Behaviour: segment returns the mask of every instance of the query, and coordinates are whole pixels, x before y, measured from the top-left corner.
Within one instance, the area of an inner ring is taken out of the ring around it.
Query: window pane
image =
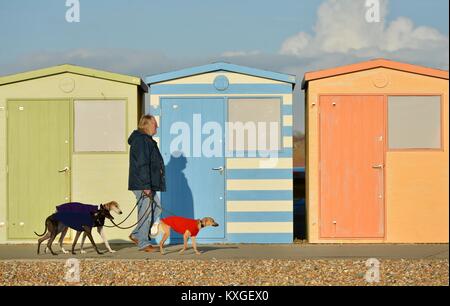
[[[228,151],[256,151],[279,150],[281,146],[280,144],[281,138],[281,100],[276,98],[256,98],[252,99],[228,99],[228,120],[229,124],[228,129]]]
[[[392,96],[388,98],[388,127],[389,149],[437,149],[441,148],[441,102],[439,96]]]
[[[80,100],[74,102],[75,121],[74,124],[74,140],[75,152],[126,152],[125,138],[126,128],[126,105],[125,101],[109,100]]]

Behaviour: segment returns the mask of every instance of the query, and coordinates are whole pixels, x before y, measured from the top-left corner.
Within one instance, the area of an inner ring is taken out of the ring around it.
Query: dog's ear
[[[104,209],[104,205],[102,204],[100,204],[100,209]]]

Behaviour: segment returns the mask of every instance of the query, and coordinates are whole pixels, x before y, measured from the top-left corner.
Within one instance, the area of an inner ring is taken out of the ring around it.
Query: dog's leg
[[[50,251],[52,255],[57,255],[52,249],[52,244],[54,240],[56,237],[57,233],[53,232],[52,231],[51,236],[48,242],[47,243],[47,247],[49,251]]]
[[[170,227],[165,224],[161,222],[159,225],[160,229],[163,233],[163,237],[162,238],[159,245],[160,247],[160,252],[163,256],[165,254],[164,249],[163,249],[165,241],[167,240],[170,235]]]
[[[197,250],[196,241],[196,237],[192,236],[194,237],[191,237],[192,243],[193,248],[195,252],[195,254],[200,255],[201,253],[201,252]]]
[[[75,248],[77,242],[81,233],[81,231],[77,231],[72,245],[71,253],[74,255],[76,255]]]
[[[48,222],[46,225],[48,229],[48,233],[47,238],[48,236],[47,240],[48,238],[49,240],[54,233],[56,238],[57,233],[57,225],[59,224],[55,224],[53,220],[49,217],[46,222]],[[47,254],[50,250],[47,244],[44,251],[45,254]]]
[[[61,232],[60,239],[59,238],[59,243],[61,251],[65,254],[69,253],[69,252],[65,250],[63,244],[65,236],[68,230],[68,227],[64,227]]]
[[[50,221],[49,222],[50,217],[48,217],[45,221],[45,229],[43,234],[41,235],[44,236],[38,239],[37,254],[40,254],[40,247],[42,242],[49,238],[50,238],[50,231],[49,233],[48,228]],[[46,251],[48,249],[45,249],[45,253]],[[36,232],[34,233],[38,235]]]
[[[52,224],[52,226],[48,227],[52,229],[51,233],[50,231],[48,237],[49,240],[54,233],[55,237],[56,239],[56,235],[57,236],[59,232],[58,231],[58,227],[57,225],[55,229],[53,226]],[[44,253],[47,254],[50,250],[50,249],[47,244]],[[53,234],[53,229],[57,232],[54,232]]]
[[[94,247],[96,251],[99,255],[102,255],[103,253],[99,251],[97,245],[96,245],[91,233],[91,227],[87,226],[83,226],[84,231],[89,239],[91,243]]]
[[[83,233],[80,247],[80,253],[83,254],[87,253],[84,249],[84,245],[86,237],[86,233],[84,231]]]
[[[179,251],[179,254],[183,254],[186,251],[187,247],[187,242],[190,236],[190,232],[187,230],[186,230],[183,236],[184,243],[183,247],[184,248]]]
[[[64,230],[64,225],[58,222],[56,225],[54,224],[49,225],[49,228],[52,229],[51,232],[51,234],[55,234],[55,240],[59,233],[60,233],[63,228]],[[45,254],[47,254],[50,250],[47,246],[45,249]]]
[[[104,228],[103,226],[99,226],[98,228],[97,226],[97,230],[101,237],[107,249],[110,253],[115,253],[116,251],[111,249],[110,245],[109,245],[108,241],[104,232]]]
[[[51,236],[50,232],[47,232],[44,236],[39,239],[38,238],[38,243],[37,254],[40,254],[40,247],[42,242],[50,238]],[[47,253],[47,246],[45,249],[45,253]]]

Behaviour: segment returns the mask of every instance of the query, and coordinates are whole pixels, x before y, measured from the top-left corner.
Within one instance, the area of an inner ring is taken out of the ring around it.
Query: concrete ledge
[[[80,254],[78,245],[76,251],[78,255],[64,254],[60,251],[59,246],[55,243],[52,248],[59,256],[54,256],[43,253],[45,246],[41,245],[41,255],[36,254],[37,246],[20,244],[12,245],[0,245],[0,260],[64,260],[70,258],[91,259],[151,259],[155,260],[170,259],[226,260],[231,259],[278,259],[291,260],[314,259],[344,259],[349,258],[362,259],[366,258],[389,259],[449,259],[449,244],[412,244],[342,245],[284,244],[278,245],[227,244],[223,245],[201,245],[197,248],[204,253],[196,256],[191,248],[183,255],[177,254],[182,245],[172,245],[165,247],[166,255],[161,255],[157,247],[153,253],[145,253],[138,250],[133,244],[113,244],[112,247],[118,252],[97,255],[90,245],[86,245],[87,254]],[[100,250],[106,250],[103,244],[99,244]],[[70,250],[70,245],[65,245],[66,250]]]

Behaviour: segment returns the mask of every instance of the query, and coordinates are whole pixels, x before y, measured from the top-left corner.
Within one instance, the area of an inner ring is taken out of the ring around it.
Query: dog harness
[[[199,231],[198,224],[198,220],[187,218],[176,216],[171,216],[161,219],[164,223],[170,226],[176,233],[184,234],[188,229],[191,234],[191,236],[196,237]]]
[[[54,219],[77,231],[83,231],[83,226],[94,227],[94,220],[93,216],[98,210],[98,205],[92,205],[75,202],[72,203],[67,203],[57,206],[56,209],[57,211],[54,216]]]

